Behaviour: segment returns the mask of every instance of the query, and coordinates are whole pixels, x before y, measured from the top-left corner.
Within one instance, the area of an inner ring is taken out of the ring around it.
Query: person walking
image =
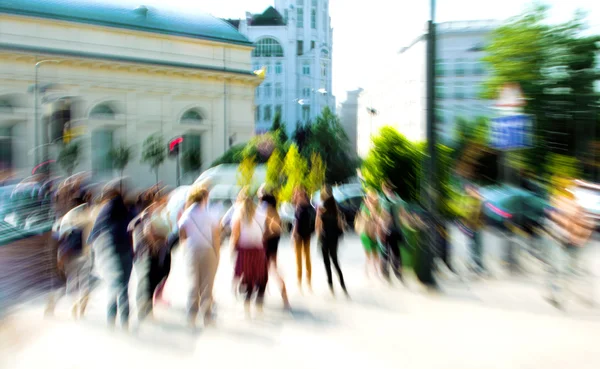
[[[466,191],[468,198],[466,217],[464,220],[467,235],[470,239],[471,251],[474,266],[473,268],[476,273],[481,274],[485,274],[485,266],[483,260],[483,255],[482,234],[484,226],[484,220],[483,203],[482,198],[478,190],[473,186],[467,186]]]
[[[393,191],[392,186],[389,182],[383,182],[382,187],[383,195],[381,201],[382,214],[381,219],[380,232],[379,236],[381,241],[381,265],[380,265],[382,276],[389,282],[391,282],[389,270],[391,268],[398,280],[403,281],[402,270],[402,260],[401,247],[405,240],[402,232],[400,215],[402,207],[401,200]]]
[[[240,193],[239,206],[234,215],[232,221],[232,231],[230,239],[232,253],[237,254],[235,263],[234,278],[239,281],[240,288],[244,291],[245,299],[245,307],[246,315],[250,318],[250,307],[253,295],[256,294],[256,308],[260,314],[263,309],[264,296],[268,279],[268,264],[265,250],[263,246],[263,242],[265,231],[267,216],[264,212],[257,211],[257,207],[253,200],[247,192],[246,188]]]
[[[107,283],[109,290],[108,295],[107,318],[109,326],[114,327],[118,312],[122,328],[129,329],[129,305],[128,288],[133,262],[133,249],[131,239],[127,229],[129,224],[132,219],[126,207],[120,192],[114,188],[105,189],[103,196],[104,203],[89,235],[88,243],[93,244],[95,258],[101,274]]]
[[[549,292],[546,298],[550,303],[559,308],[563,308],[565,303],[565,292],[568,283],[568,279],[579,274],[586,272],[582,266],[580,258],[581,252],[588,242],[594,231],[595,223],[582,207],[577,203],[574,194],[570,191],[574,187],[574,182],[568,179],[559,179],[554,189],[547,212],[544,230],[549,239],[549,269],[548,288]]]
[[[259,210],[265,213],[267,217],[266,222],[272,226],[268,227],[265,227],[265,232],[264,243],[266,256],[271,274],[275,277],[280,287],[282,299],[284,304],[284,308],[289,310],[290,306],[285,283],[278,269],[277,260],[277,253],[282,231],[282,223],[277,208],[277,201],[275,196],[266,190],[264,186],[259,191],[260,206]]]
[[[355,220],[355,232],[360,235],[361,242],[365,251],[366,258],[365,271],[368,277],[372,273],[377,274],[379,269],[377,265],[379,261],[377,235],[377,228],[379,220],[379,202],[376,193],[370,189],[367,193],[365,200]]]
[[[321,204],[317,210],[316,227],[317,236],[320,245],[329,286],[331,293],[335,294],[333,286],[331,263],[333,263],[337,273],[340,285],[346,296],[349,296],[346,287],[342,271],[339,264],[338,253],[339,240],[344,231],[344,221],[336,201],[333,196],[331,186],[325,186],[321,191]]]
[[[314,232],[315,211],[310,202],[306,190],[300,187],[295,194],[295,223],[292,236],[294,243],[294,247],[296,256],[297,280],[299,288],[302,289],[303,263],[303,258],[306,269],[306,282],[310,291],[312,288],[312,274],[310,242],[311,242],[311,237]]]
[[[190,287],[187,306],[188,322],[193,329],[196,324],[196,319],[201,304],[203,308],[204,325],[207,326],[213,323],[212,307],[213,303],[213,287],[219,261],[221,240],[219,219],[208,208],[208,191],[205,187],[195,186],[190,191],[186,204],[186,209],[179,220],[178,224],[180,235],[179,239],[188,265],[190,276]]]
[[[78,205],[65,214],[60,221],[57,231],[58,245],[58,253],[57,264],[66,276],[66,285],[54,293],[51,294],[45,311],[45,315],[53,315],[58,300],[66,294],[70,294],[74,295],[74,302],[72,308],[72,314],[75,319],[84,315],[89,300],[90,286],[90,277],[92,265],[89,247],[85,242],[91,220],[91,213],[90,206],[87,202],[90,198],[82,193],[81,196],[74,199],[74,204]]]

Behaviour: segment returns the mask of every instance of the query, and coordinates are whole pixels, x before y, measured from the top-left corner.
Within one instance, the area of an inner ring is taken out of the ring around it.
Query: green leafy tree
[[[281,115],[279,111],[278,110],[275,114],[274,118],[273,123],[270,130],[275,136],[279,144],[284,144],[288,141],[289,137],[287,135],[285,122],[282,122]]]
[[[112,148],[109,153],[114,168],[118,170],[120,174],[121,180],[120,186],[122,191],[122,180],[124,171],[133,155],[133,151],[132,147],[124,145],[125,144],[121,144],[116,147]]]
[[[68,176],[72,175],[79,162],[80,157],[81,153],[81,148],[79,142],[75,141],[71,141],[71,142],[63,146],[57,157],[57,161],[61,168],[66,172]]]
[[[228,150],[219,158],[214,161],[211,165],[212,168],[218,165],[225,164],[239,164],[244,158],[244,152],[248,144],[243,142],[242,144],[238,144],[233,146]]]
[[[252,182],[256,166],[256,160],[252,157],[246,157],[240,164],[238,168],[238,172],[237,181],[238,185],[241,187],[251,186],[253,182]]]
[[[351,155],[350,143],[347,135],[340,122],[339,117],[334,114],[328,107],[325,107],[320,116],[317,117],[315,122],[310,128],[310,133],[308,137],[308,141],[302,153],[307,160],[310,160],[313,153],[317,153],[323,161],[326,168],[326,181],[331,184],[344,182],[356,174],[357,164],[356,158]]]
[[[287,202],[291,201],[294,190],[300,186],[305,185],[305,180],[308,170],[308,166],[306,161],[300,154],[296,145],[291,145],[284,159],[283,172],[285,179],[285,184],[280,192],[279,201],[283,202]]]
[[[418,201],[420,189],[420,179],[422,175],[422,169],[423,153],[419,146],[411,142],[392,127],[383,127],[378,134],[373,139],[373,146],[364,161],[361,171],[367,185],[372,188],[379,190],[383,182],[388,180],[394,185],[399,196],[407,201]]]
[[[311,155],[311,165],[310,170],[308,174],[305,186],[309,192],[311,194],[320,189],[323,185],[325,181],[326,173],[326,168],[325,164],[321,158],[316,152]]]
[[[276,149],[271,156],[267,162],[266,167],[266,185],[270,187],[273,191],[277,193],[281,186],[283,178],[283,174],[282,173],[284,164],[282,155],[279,150]]]
[[[160,133],[156,133],[149,136],[144,142],[142,148],[142,152],[141,163],[149,166],[151,171],[155,172],[156,182],[157,186],[159,181],[158,174],[159,169],[165,160],[167,155],[167,148],[163,137]]]
[[[555,25],[548,22],[548,6],[537,3],[520,15],[509,20],[493,32],[489,43],[485,49],[486,55],[482,60],[488,65],[491,75],[484,85],[483,97],[496,99],[502,86],[509,83],[519,83],[527,101],[524,111],[534,117],[534,137],[535,149],[527,151],[527,161],[530,166],[540,171],[544,165],[548,153],[555,152],[564,154],[582,156],[587,144],[588,137],[592,137],[598,109],[597,105],[598,97],[594,90],[594,84],[599,75],[595,69],[595,58],[600,46],[598,36],[584,36],[585,22],[584,12],[577,12],[571,21]]]

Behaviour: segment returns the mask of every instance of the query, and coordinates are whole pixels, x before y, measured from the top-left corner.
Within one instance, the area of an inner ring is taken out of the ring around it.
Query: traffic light
[[[169,142],[169,156],[172,157],[177,157],[180,151],[180,148],[183,142],[183,137],[176,137]]]

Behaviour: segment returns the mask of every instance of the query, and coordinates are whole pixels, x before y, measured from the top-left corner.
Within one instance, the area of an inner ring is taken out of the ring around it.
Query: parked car
[[[579,180],[575,182],[575,186],[570,190],[574,194],[577,202],[585,211],[587,215],[595,221],[596,229],[600,228],[600,185],[589,182]]]
[[[507,222],[515,223],[521,226],[532,223],[540,223],[545,215],[544,213],[548,206],[547,200],[532,192],[511,186],[503,185],[480,188],[480,193],[483,197],[484,215],[487,224],[500,230],[505,231]]]

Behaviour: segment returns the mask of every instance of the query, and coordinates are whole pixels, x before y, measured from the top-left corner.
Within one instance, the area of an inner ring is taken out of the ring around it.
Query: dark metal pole
[[[438,191],[436,160],[437,160],[436,149],[435,108],[435,81],[436,75],[435,70],[436,48],[435,19],[435,0],[431,0],[430,5],[430,19],[428,23],[427,52],[426,67],[427,76],[426,83],[427,109],[427,136],[429,159],[427,172],[428,176],[426,185],[428,189],[427,203],[429,211],[433,213],[437,210],[437,203]]]
[[[178,188],[181,184],[180,183],[181,178],[180,169],[180,150],[179,147],[177,151],[176,162],[176,184]]]

